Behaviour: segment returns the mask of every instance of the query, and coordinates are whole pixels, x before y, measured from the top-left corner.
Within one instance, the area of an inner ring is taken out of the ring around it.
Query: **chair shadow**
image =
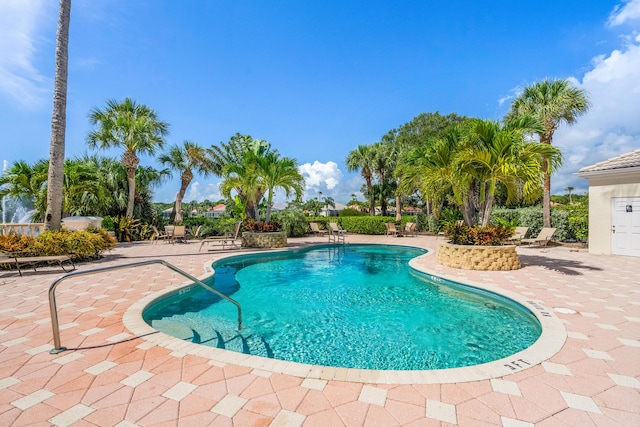
[[[602,271],[601,268],[585,264],[583,262],[572,260],[559,259],[543,256],[518,253],[520,260],[523,267],[534,266],[541,266],[552,271],[571,276],[576,276],[583,275],[589,271]]]

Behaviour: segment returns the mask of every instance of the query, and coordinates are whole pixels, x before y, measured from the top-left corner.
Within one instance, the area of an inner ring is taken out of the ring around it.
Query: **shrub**
[[[513,235],[513,227],[493,226],[482,227],[478,226],[457,225],[454,223],[445,228],[445,236],[450,239],[452,244],[463,245],[492,246],[500,245],[500,243]]]
[[[282,230],[286,232],[287,237],[296,237],[303,236],[309,232],[309,226],[302,211],[295,209],[289,209],[272,213],[272,220],[280,222],[282,226]]]
[[[281,224],[277,221],[271,221],[268,223],[260,221],[253,219],[248,219],[243,222],[242,226],[244,230],[252,232],[275,232],[283,230]]]
[[[341,217],[352,216],[368,216],[368,213],[351,208],[345,208],[339,212],[339,216]]]
[[[517,218],[517,225],[530,227],[526,236],[537,236],[543,227],[543,214],[541,206],[535,206],[515,209],[499,208],[493,209],[490,220],[490,224],[496,225],[498,222],[497,218],[500,218],[510,223]],[[554,239],[560,241],[567,241],[572,235],[567,212],[554,206],[551,210],[551,225],[557,229],[554,235]]]
[[[395,222],[395,217],[381,216],[361,216],[357,217],[341,217],[341,226],[347,231],[360,234],[377,235],[384,235],[386,232],[386,228],[385,224],[389,222]]]
[[[0,247],[3,251],[20,253],[24,256],[41,256],[68,255],[77,260],[95,259],[100,257],[101,253],[105,250],[114,247],[117,243],[115,239],[104,229],[92,229],[85,231],[47,231],[35,237],[12,234],[0,236]]]

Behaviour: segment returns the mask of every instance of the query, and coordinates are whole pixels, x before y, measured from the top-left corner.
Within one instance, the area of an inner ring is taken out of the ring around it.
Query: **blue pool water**
[[[381,245],[336,245],[325,247],[275,253],[237,256],[214,263],[215,275],[208,283],[238,301],[243,308],[243,330],[237,331],[237,312],[234,306],[198,286],[162,300],[145,310],[143,317],[147,323],[168,334],[202,344],[244,353],[309,364],[365,369],[408,370],[436,369],[468,366],[500,359],[529,347],[540,335],[541,327],[535,316],[523,306],[496,294],[415,272],[408,264],[409,260],[426,252],[417,248]]]

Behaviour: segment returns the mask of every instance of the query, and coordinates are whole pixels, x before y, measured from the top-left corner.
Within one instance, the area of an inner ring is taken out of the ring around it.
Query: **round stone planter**
[[[242,247],[257,248],[278,248],[287,247],[287,239],[285,231],[279,232],[270,232],[266,233],[244,232],[242,234]]]
[[[437,262],[442,265],[450,267],[471,270],[499,271],[516,270],[521,268],[521,264],[514,245],[491,246],[456,245],[449,243],[441,243],[438,250],[437,258]]]

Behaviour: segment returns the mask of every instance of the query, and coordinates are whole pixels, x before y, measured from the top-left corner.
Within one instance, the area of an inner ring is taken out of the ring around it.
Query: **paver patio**
[[[225,362],[175,346],[156,345],[149,336],[138,336],[124,325],[123,316],[138,301],[162,290],[175,288],[185,280],[167,268],[155,265],[72,278],[58,287],[57,297],[62,343],[71,350],[51,356],[52,337],[47,288],[62,272],[52,268],[23,275],[0,270],[0,425],[113,426],[151,425],[280,426],[437,426],[442,425],[519,427],[530,426],[640,426],[640,258],[595,255],[568,247],[519,248],[523,269],[509,272],[482,272],[450,269],[436,264],[434,255],[420,258],[420,267],[433,274],[513,292],[540,304],[563,322],[567,337],[561,350],[547,360],[529,368],[494,378],[471,382],[417,384],[409,380],[389,384],[359,380],[345,381],[344,371],[337,369],[318,375],[301,376],[293,371],[243,366],[241,354],[229,353]],[[198,243],[154,245],[146,242],[120,245],[98,262],[79,264],[79,270],[160,258],[200,278],[214,259],[239,251],[198,252]],[[432,236],[405,237],[348,235],[347,242],[409,244],[436,250],[440,240]],[[291,247],[323,242],[326,238],[310,237],[289,240]]]

